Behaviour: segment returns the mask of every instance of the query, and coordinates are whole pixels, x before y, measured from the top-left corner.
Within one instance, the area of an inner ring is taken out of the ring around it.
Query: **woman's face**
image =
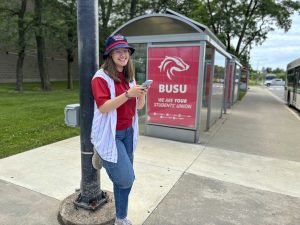
[[[118,71],[121,72],[123,71],[123,67],[127,65],[130,56],[129,52],[130,50],[126,48],[119,48],[112,50],[111,55],[114,62],[116,66]]]

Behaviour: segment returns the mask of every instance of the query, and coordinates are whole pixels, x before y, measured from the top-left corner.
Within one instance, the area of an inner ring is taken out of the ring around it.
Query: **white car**
[[[285,81],[281,80],[283,79],[274,78],[276,79],[266,80],[265,79],[264,85],[266,85],[268,87],[272,85],[273,86],[283,86],[285,85]]]

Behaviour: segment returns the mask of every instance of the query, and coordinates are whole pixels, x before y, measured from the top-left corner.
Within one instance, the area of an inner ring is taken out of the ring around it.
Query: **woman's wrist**
[[[128,100],[129,99],[131,98],[129,95],[127,90],[126,89],[125,96]]]

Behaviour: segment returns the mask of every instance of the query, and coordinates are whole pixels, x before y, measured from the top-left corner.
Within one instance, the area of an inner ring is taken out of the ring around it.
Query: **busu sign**
[[[148,47],[148,78],[154,81],[148,94],[148,110],[147,119],[148,123],[180,127],[196,128],[196,122],[197,90],[198,79],[200,47],[198,46],[179,46],[177,47]]]

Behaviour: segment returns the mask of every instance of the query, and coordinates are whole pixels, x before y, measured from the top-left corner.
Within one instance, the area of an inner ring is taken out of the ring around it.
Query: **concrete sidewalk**
[[[242,224],[256,225],[269,224],[300,224],[300,142],[299,138],[300,128],[300,120],[289,112],[284,104],[272,97],[266,89],[259,87],[252,87],[243,101],[238,103],[212,129],[203,136],[203,144],[189,144],[141,136],[135,158],[136,179],[132,192],[129,208],[129,216],[135,225],[165,225]],[[79,137],[75,137],[0,160],[0,224],[7,225],[23,224],[30,225],[37,224],[58,225],[56,218],[60,201],[73,193],[80,184],[80,154]],[[111,183],[103,170],[101,174],[101,189],[112,191]]]

